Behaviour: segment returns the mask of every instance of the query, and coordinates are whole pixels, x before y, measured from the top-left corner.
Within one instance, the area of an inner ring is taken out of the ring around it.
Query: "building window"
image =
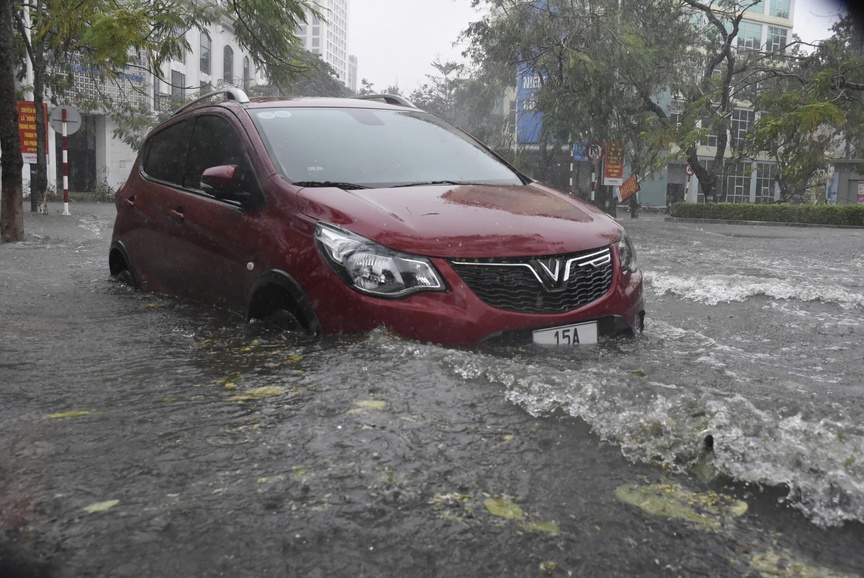
[[[738,46],[740,48],[751,50],[757,50],[761,49],[762,43],[762,25],[750,22],[741,22],[739,26],[739,30],[737,38]]]
[[[248,56],[245,56],[243,60],[243,89],[248,92],[250,88],[251,82],[251,71],[250,60]]]
[[[715,129],[711,125],[710,119],[707,117],[703,117],[701,124],[701,128],[707,129],[707,133],[705,135],[700,141],[703,146],[717,147],[717,135]]]
[[[734,150],[740,148],[743,144],[750,127],[754,121],[755,115],[754,111],[749,109],[735,108],[732,113],[730,128],[731,146]]]
[[[769,163],[757,163],[756,184],[755,198],[754,203],[770,203],[775,201],[775,186],[774,181],[776,169],[776,165]]]
[[[233,76],[234,78],[233,70],[234,66],[233,62],[234,56],[234,51],[230,46],[226,45],[223,50],[223,79],[225,83],[229,85],[233,84]]]
[[[771,3],[770,15],[772,16],[789,19],[790,10],[790,0],[772,0]]]
[[[759,83],[747,78],[741,86],[735,89],[734,98],[739,101],[747,101],[752,104],[755,103],[759,90]]]
[[[668,110],[668,117],[670,126],[675,127],[676,131],[680,130],[682,124],[683,106],[682,101],[674,100],[670,102]]]
[[[768,36],[766,49],[770,52],[775,52],[780,54],[784,54],[787,41],[787,29],[769,26],[768,29]]]
[[[181,105],[185,100],[185,74],[175,70],[171,70],[171,93],[175,106]]]
[[[748,7],[744,11],[752,13],[764,14],[765,9],[763,0],[760,0],[753,5]]]
[[[726,202],[733,203],[745,203],[750,201],[750,191],[751,169],[750,163],[743,162],[734,164],[729,167],[725,182],[726,188]]]
[[[211,74],[211,47],[212,43],[209,34],[206,32],[202,32],[200,38],[200,72],[207,74]]]

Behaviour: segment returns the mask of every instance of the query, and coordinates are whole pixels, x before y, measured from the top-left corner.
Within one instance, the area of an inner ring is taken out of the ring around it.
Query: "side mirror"
[[[205,169],[200,180],[202,190],[213,195],[218,197],[233,196],[238,192],[240,174],[238,165],[220,165]]]

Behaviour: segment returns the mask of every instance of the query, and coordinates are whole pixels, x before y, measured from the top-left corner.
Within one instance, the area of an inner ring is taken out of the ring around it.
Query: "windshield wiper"
[[[366,189],[370,187],[353,183],[326,181],[297,181],[290,183],[296,186],[303,187],[333,187],[348,190]]]
[[[396,185],[394,185],[390,188],[411,187],[418,186],[441,185],[461,185],[474,184],[469,182],[448,180],[437,180],[433,181],[412,182]]]

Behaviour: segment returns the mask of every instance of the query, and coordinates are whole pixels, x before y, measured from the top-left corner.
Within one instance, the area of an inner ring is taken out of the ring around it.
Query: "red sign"
[[[605,157],[604,178],[603,185],[621,185],[623,182],[623,172],[624,168],[623,155],[623,146],[619,143],[611,143],[606,146]]]
[[[30,164],[35,164],[37,161],[37,135],[35,103],[27,101],[21,101],[17,102],[18,110],[19,137],[21,144],[21,150],[24,162]],[[45,121],[45,151],[47,157],[48,149],[48,123],[47,104],[43,104],[43,113]]]
[[[620,201],[624,201],[639,191],[640,187],[636,178],[634,174],[626,180],[619,188],[619,195]]]

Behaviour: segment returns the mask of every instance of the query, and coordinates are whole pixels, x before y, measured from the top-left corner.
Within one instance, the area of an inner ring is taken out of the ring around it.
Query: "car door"
[[[188,150],[182,186],[166,196],[166,210],[170,218],[166,236],[166,249],[168,257],[174,264],[169,282],[182,294],[236,309],[241,309],[245,302],[245,288],[250,286],[259,249],[255,246],[254,237],[248,234],[258,216],[258,210],[263,203],[262,193],[239,132],[226,117],[214,113],[197,115]],[[205,169],[233,165],[239,173],[237,194],[215,193],[201,182]]]
[[[194,124],[190,119],[172,124],[148,137],[141,154],[139,171],[133,173],[118,193],[118,222],[121,217],[124,224],[123,243],[131,258],[133,267],[141,282],[152,290],[171,293],[164,280],[170,275],[173,265],[166,252],[166,233],[172,221],[164,206],[164,197],[181,184],[184,174],[186,153]]]

